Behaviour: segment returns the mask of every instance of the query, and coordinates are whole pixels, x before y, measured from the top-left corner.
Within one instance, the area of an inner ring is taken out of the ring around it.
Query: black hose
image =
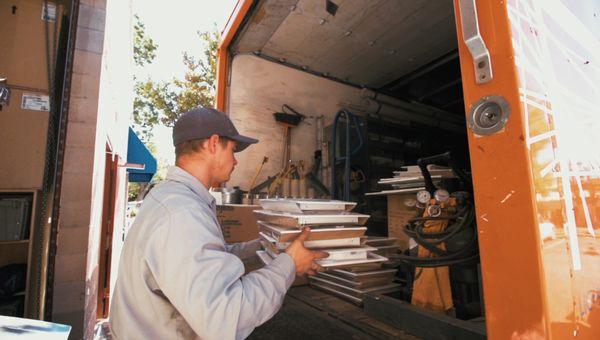
[[[457,265],[465,264],[474,260],[478,260],[480,254],[475,254],[465,258],[452,260],[436,261],[416,263],[412,262],[412,260],[406,260],[394,257],[390,257],[390,259],[395,260],[399,260],[410,264],[416,267],[425,268],[430,268]]]
[[[476,249],[477,235],[475,228],[475,213],[472,203],[468,202],[454,215],[442,217],[421,217],[413,219],[404,227],[404,232],[413,239],[417,244],[430,252],[434,257],[426,258],[415,256],[399,254],[390,256],[390,260],[398,260],[412,265],[416,267],[437,267],[454,265],[473,261],[477,259],[479,254],[471,254]],[[469,228],[473,229],[469,240],[457,250],[450,251],[437,246],[448,241],[454,237],[462,231],[468,230]],[[439,221],[442,220],[448,220],[449,224],[443,231],[437,232],[425,232],[425,223],[429,221]]]

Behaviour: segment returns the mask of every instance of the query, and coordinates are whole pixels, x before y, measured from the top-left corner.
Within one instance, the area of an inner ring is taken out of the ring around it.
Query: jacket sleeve
[[[256,239],[251,241],[230,244],[226,244],[227,252],[231,253],[237,256],[242,260],[255,256],[257,250],[261,249],[260,240]]]
[[[228,252],[219,232],[217,223],[209,214],[198,209],[179,209],[169,215],[169,223],[154,232],[146,246],[146,261],[161,291],[169,300],[199,337],[203,339],[239,339],[247,337],[254,329],[272,317],[281,307],[285,294],[294,280],[295,272],[293,260],[286,253],[278,257],[268,266],[243,276],[244,266],[238,257]]]

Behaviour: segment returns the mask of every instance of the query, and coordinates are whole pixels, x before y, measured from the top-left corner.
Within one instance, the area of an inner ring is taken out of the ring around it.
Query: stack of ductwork
[[[316,262],[327,271],[309,277],[311,285],[360,304],[365,293],[389,292],[397,289],[400,286],[392,283],[395,270],[382,271],[381,266],[388,258],[377,254],[378,248],[363,243],[362,239],[367,229],[364,225],[370,216],[351,212],[357,203],[332,200],[274,199],[264,199],[259,202],[263,209],[254,211],[258,217],[259,234],[264,250],[257,252],[260,259],[266,264],[283,252],[300,233],[304,227],[311,227],[311,232],[308,239],[304,242],[304,246],[310,249],[328,252],[329,256]]]

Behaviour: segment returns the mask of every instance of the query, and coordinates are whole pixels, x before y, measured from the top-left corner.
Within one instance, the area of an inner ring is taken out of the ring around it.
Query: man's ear
[[[212,136],[208,138],[207,143],[207,150],[212,154],[216,153],[217,149],[217,145],[219,142],[220,137],[218,135],[214,134]]]

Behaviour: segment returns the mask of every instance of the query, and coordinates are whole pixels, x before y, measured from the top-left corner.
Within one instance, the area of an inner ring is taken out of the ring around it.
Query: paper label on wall
[[[56,20],[56,4],[49,2],[47,2],[42,4],[42,20],[53,22]]]
[[[49,111],[50,105],[49,100],[49,96],[45,95],[29,94],[23,94],[22,98],[21,107],[23,109],[28,110],[45,111]]]

